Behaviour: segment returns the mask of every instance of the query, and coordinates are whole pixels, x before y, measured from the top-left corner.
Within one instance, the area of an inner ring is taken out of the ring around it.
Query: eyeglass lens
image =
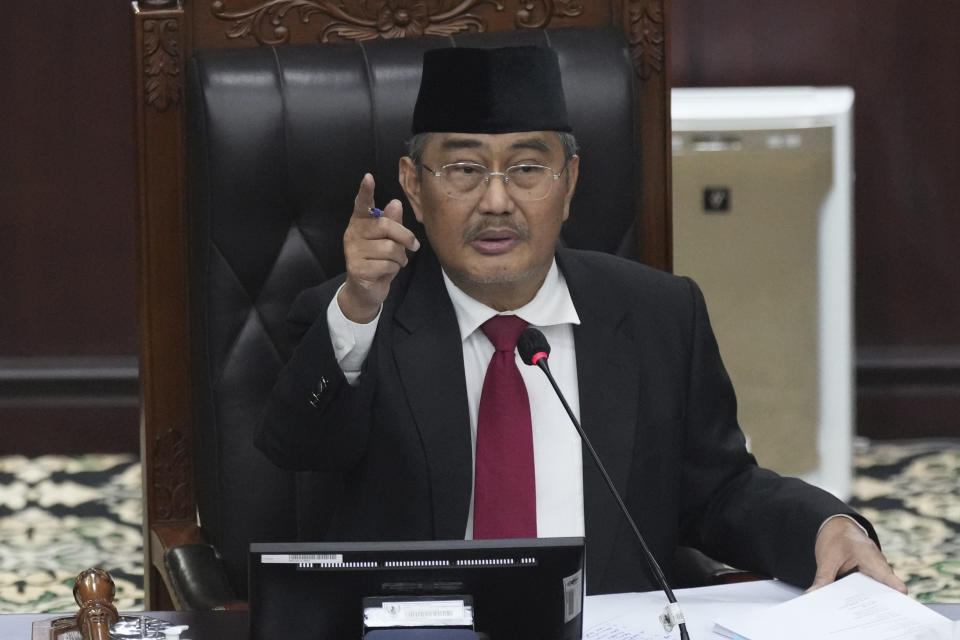
[[[546,197],[551,190],[554,179],[553,169],[545,166],[528,164],[509,167],[504,173],[490,172],[483,165],[468,163],[454,163],[440,168],[440,172],[447,194],[455,198],[466,198],[475,196],[489,179],[496,178],[502,179],[508,192],[517,200],[537,200]]]

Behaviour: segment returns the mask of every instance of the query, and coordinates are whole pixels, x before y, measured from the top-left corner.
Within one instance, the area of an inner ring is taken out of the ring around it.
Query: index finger
[[[362,179],[360,185],[354,204],[353,217],[370,217],[370,210],[374,205],[374,197],[375,181],[371,173],[365,173]]]

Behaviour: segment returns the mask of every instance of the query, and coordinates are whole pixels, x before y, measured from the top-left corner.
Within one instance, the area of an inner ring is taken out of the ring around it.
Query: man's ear
[[[565,221],[569,216],[569,209],[575,189],[578,178],[579,162],[579,155],[574,155],[569,159],[565,172],[566,176],[563,220]]]
[[[421,200],[421,186],[420,173],[417,167],[409,156],[405,156],[400,159],[398,171],[400,185],[404,192],[418,222],[423,223]]]

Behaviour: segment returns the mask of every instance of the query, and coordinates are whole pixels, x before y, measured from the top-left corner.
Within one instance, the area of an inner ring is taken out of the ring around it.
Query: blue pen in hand
[[[382,215],[382,210],[374,206],[368,207],[371,218],[380,218]]]

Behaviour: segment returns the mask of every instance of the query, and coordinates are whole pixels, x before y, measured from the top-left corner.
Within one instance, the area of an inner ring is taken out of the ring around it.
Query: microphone
[[[687,630],[683,614],[670,587],[667,582],[661,568],[650,550],[600,459],[590,440],[572,411],[550,371],[548,363],[550,347],[544,335],[537,328],[529,327],[523,331],[517,342],[518,353],[525,364],[538,367],[544,372],[599,470],[606,484],[631,528],[641,548],[651,574],[667,597],[669,603],[660,616],[660,621],[668,634],[675,626],[679,626],[682,640],[690,640]]]

